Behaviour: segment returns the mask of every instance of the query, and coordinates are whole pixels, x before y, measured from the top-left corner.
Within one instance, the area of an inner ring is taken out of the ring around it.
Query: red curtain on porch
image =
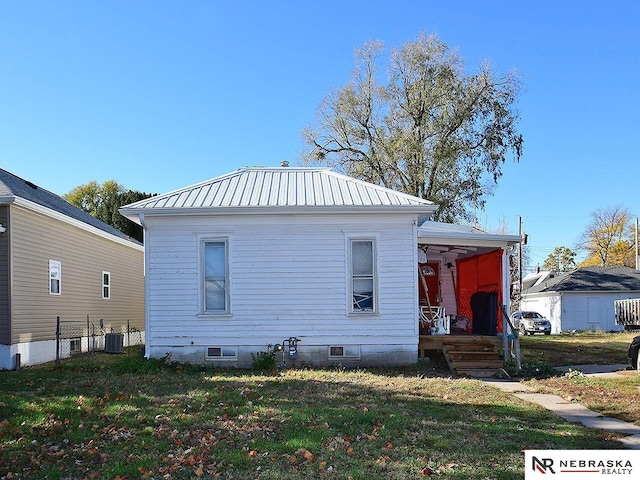
[[[502,305],[502,250],[500,249],[484,254],[462,259],[456,260],[457,276],[457,289],[458,315],[467,317],[472,321],[471,296],[477,292],[496,292],[498,295],[498,302]],[[497,328],[498,332],[502,331],[502,317],[498,309]],[[473,328],[470,322],[466,332],[471,332]]]

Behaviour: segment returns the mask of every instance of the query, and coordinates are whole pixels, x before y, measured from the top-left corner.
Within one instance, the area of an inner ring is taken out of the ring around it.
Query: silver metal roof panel
[[[436,205],[429,201],[362,181],[334,172],[327,168],[306,168],[284,167],[277,168],[247,167],[231,173],[171,192],[136,202],[122,208],[121,212],[126,216],[134,216],[140,213],[159,213],[163,210],[186,209],[244,209],[270,207],[363,207],[401,207],[423,209],[426,214],[435,211]]]

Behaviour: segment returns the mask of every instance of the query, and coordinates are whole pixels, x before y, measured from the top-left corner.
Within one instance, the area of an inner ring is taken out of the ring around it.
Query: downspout
[[[149,259],[149,248],[147,240],[147,226],[144,220],[144,213],[140,213],[139,216],[140,224],[143,229],[144,262],[143,260],[144,270],[143,272],[144,276],[144,297],[145,319],[145,358],[150,358],[150,338],[151,336],[150,328],[149,297],[149,284],[147,268],[147,259]]]

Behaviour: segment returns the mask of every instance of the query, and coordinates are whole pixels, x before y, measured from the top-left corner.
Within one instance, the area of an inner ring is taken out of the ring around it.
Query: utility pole
[[[522,294],[523,273],[522,270],[522,252],[523,244],[522,237],[523,239],[522,232],[522,219],[519,215],[519,236],[521,240],[518,250],[519,274],[519,291],[520,297]]]
[[[636,270],[640,270],[640,248],[638,248],[638,217],[636,217]]]

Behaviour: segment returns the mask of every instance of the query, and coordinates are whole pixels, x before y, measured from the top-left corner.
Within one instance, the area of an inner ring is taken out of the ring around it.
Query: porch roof
[[[484,248],[505,248],[522,242],[519,235],[491,234],[470,226],[431,221],[425,221],[418,228],[418,245],[442,246],[444,251],[450,250],[455,247],[459,248],[463,247]]]

